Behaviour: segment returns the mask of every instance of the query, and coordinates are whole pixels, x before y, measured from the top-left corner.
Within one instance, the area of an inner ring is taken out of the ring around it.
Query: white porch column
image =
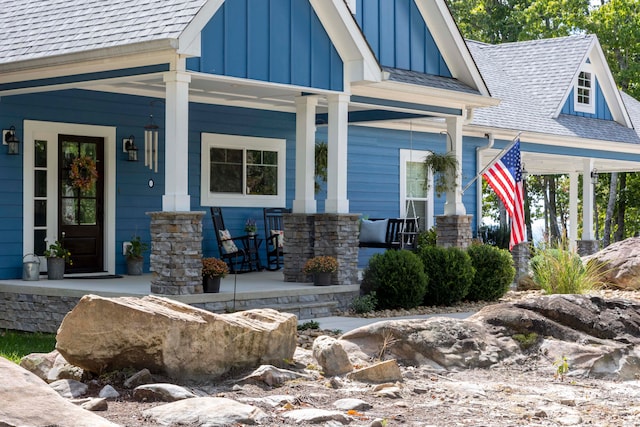
[[[296,158],[295,165],[296,169],[295,192],[295,197],[293,203],[293,213],[300,213],[313,214],[317,212],[317,208],[315,198],[315,134],[316,130],[315,121],[316,107],[318,103],[317,97],[313,96],[301,96],[296,98]]]
[[[577,246],[578,232],[578,184],[579,174],[576,172],[570,172],[569,175],[570,184],[569,191],[570,191],[569,198],[569,221],[570,225],[569,234],[569,243],[570,249],[575,250]]]
[[[327,197],[325,205],[325,213],[349,213],[349,202],[347,198],[347,150],[348,128],[348,105],[350,97],[347,95],[328,95],[328,142]]]
[[[190,197],[188,193],[188,120],[189,98],[189,85],[191,78],[188,73],[176,71],[165,72],[164,79],[166,90],[166,99],[165,114],[166,118],[165,151],[165,193],[162,199],[162,211],[190,211]]]
[[[450,137],[446,144],[452,144],[448,149],[456,158],[458,165],[455,178],[455,188],[446,192],[446,200],[444,208],[444,215],[466,215],[466,210],[462,201],[462,176],[461,172],[462,160],[462,134],[463,117],[449,117],[446,119],[447,131]],[[451,180],[450,176],[447,180]]]
[[[588,159],[584,161],[583,168],[583,227],[582,240],[594,240],[594,225],[593,227],[594,213],[593,209],[594,205],[594,186],[591,179],[591,172],[593,168],[593,159]]]

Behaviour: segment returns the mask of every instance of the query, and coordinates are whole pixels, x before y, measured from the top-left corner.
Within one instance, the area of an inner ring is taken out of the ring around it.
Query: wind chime
[[[155,124],[152,112],[149,113],[149,123],[144,127],[145,131],[144,157],[145,165],[146,166],[150,167],[148,168],[156,173],[158,172],[158,132],[159,126]],[[150,105],[150,109],[152,108],[155,101],[152,101]]]

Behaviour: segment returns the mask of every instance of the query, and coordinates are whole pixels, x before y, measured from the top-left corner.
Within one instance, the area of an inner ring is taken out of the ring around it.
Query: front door
[[[104,272],[103,242],[104,234],[103,210],[104,196],[104,137],[94,137],[65,135],[59,134],[58,175],[59,179],[58,206],[59,213],[58,220],[59,239],[70,252],[72,264],[66,266],[66,273]]]

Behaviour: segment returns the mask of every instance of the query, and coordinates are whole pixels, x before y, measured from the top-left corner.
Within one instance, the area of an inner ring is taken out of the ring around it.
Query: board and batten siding
[[[433,37],[416,5],[414,0],[356,0],[356,20],[363,32],[372,50],[382,66],[408,70],[446,77],[451,77],[451,73],[446,64],[435,42]]]
[[[201,57],[188,59],[187,68],[192,71],[328,90],[342,91],[344,83],[343,63],[324,28],[308,1],[294,0],[226,0],[210,21],[201,32]]]
[[[571,91],[561,111],[562,114],[574,115],[577,116],[591,118],[606,120],[613,120],[611,112],[604,96],[598,80],[595,78],[595,113],[588,113],[575,111],[574,106],[575,86]]]

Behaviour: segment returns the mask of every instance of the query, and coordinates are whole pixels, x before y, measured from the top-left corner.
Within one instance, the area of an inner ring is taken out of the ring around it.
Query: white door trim
[[[47,224],[51,224],[47,230],[47,237],[52,241],[56,240],[58,233],[58,211],[57,207],[58,185],[57,173],[58,141],[58,134],[65,134],[96,137],[104,137],[104,174],[104,234],[103,238],[104,246],[104,266],[108,273],[115,274],[115,218],[116,182],[116,127],[67,123],[24,120],[23,178],[23,253],[32,253],[34,249],[33,235],[34,223],[34,140],[47,140],[47,157],[48,161],[47,172],[47,198],[56,202],[47,204]],[[56,171],[54,176],[49,175],[49,171]]]

